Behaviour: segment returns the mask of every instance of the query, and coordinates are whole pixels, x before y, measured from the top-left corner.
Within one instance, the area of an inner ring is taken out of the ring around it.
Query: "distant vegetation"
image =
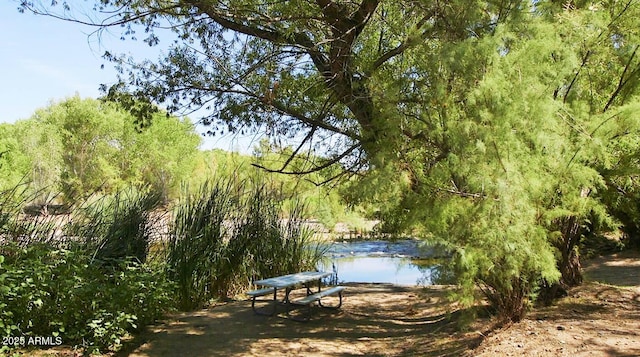
[[[22,183],[27,184],[28,190],[33,196],[32,206],[47,209],[73,205],[79,200],[111,194],[130,187],[148,187],[160,196],[163,205],[170,206],[180,195],[183,186],[197,187],[214,176],[240,182],[261,181],[278,190],[282,203],[301,200],[309,206],[304,218],[317,220],[330,230],[339,222],[346,222],[352,230],[362,230],[364,218],[368,212],[361,208],[348,205],[341,194],[349,184],[343,181],[338,185],[318,185],[340,172],[339,168],[334,167],[302,177],[267,172],[251,164],[256,164],[274,167],[282,165],[293,151],[287,147],[277,147],[263,141],[256,145],[251,156],[217,149],[200,151],[201,138],[190,121],[156,112],[152,124],[142,127],[136,126],[134,117],[116,103],[73,97],[39,110],[31,118],[11,124],[0,123],[0,190],[10,189]],[[302,168],[309,163],[297,158],[292,165]]]

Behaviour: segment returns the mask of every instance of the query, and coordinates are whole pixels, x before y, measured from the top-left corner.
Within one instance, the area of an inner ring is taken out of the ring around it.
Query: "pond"
[[[436,256],[434,249],[423,246],[421,241],[410,239],[405,240],[389,241],[378,240],[370,241],[346,241],[333,243],[326,254],[324,260],[319,267],[321,270],[337,272],[337,283],[350,282],[373,283],[390,283],[398,285],[433,285],[438,266],[434,265],[425,265],[417,263]]]

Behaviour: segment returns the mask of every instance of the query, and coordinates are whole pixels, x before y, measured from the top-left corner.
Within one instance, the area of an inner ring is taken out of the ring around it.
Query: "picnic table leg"
[[[310,295],[312,295],[314,293],[312,289],[312,284],[304,284],[304,288],[305,287],[307,291],[306,292],[307,296]],[[320,292],[321,290],[321,280],[318,280],[318,287],[317,292]]]
[[[323,299],[319,299],[318,302],[319,306],[323,308],[336,309],[340,308],[342,304],[342,291],[339,291],[338,294],[339,298],[339,302],[337,306],[329,306],[323,305],[322,300]]]
[[[273,298],[273,310],[270,316],[272,316],[276,314],[277,306],[277,288],[274,287]]]
[[[312,304],[307,304],[305,309],[307,314],[303,314],[303,318],[291,317],[290,318],[296,321],[304,322],[308,322],[310,320],[311,316],[312,308]],[[308,296],[314,294],[314,291],[312,290],[313,286],[313,282],[309,282],[311,283],[304,283],[303,285],[306,289],[306,295]],[[322,282],[320,278],[317,282],[318,286],[317,287],[317,292],[321,291]],[[289,315],[289,312],[286,314]]]
[[[292,309],[293,311],[293,305],[290,300],[289,297],[290,294],[293,289],[294,288],[286,288],[285,301],[284,299],[285,306],[287,313],[288,316],[290,312]]]
[[[261,315],[272,316],[276,314],[277,310],[277,288],[274,288],[273,295],[273,301],[272,303],[273,305],[271,313],[266,313],[258,312],[260,311],[255,308],[255,303],[257,296],[253,296],[252,300],[252,304],[251,307],[255,314]]]
[[[284,304],[289,304],[289,295],[292,290],[292,288],[286,288],[285,291],[285,297],[283,301]]]

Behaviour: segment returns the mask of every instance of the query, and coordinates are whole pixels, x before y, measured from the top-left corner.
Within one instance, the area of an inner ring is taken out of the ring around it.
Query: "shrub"
[[[82,346],[90,350],[117,349],[123,337],[162,316],[171,306],[171,287],[160,269],[133,261],[121,260],[117,267],[107,269],[94,264],[89,264],[90,258],[85,252],[78,250],[53,249],[42,245],[32,245],[24,249],[13,245],[2,247],[4,261],[0,267],[0,299],[2,306],[0,317],[0,332],[5,336],[59,336],[65,344]]]

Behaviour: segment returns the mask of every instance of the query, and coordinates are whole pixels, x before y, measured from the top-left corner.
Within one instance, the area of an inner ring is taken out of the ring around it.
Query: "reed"
[[[41,192],[29,193],[29,187],[27,183],[21,183],[10,189],[0,192],[0,245],[9,244],[24,248],[31,244],[42,243],[56,246],[61,244],[60,238],[56,228],[56,223],[54,217],[38,213],[34,214],[29,214],[25,213],[26,209],[35,199],[41,195]],[[46,207],[49,202],[45,202],[42,206]]]
[[[177,296],[178,307],[183,310],[192,310],[201,306],[213,296],[212,290],[217,274],[227,233],[225,221],[231,213],[234,206],[231,182],[220,180],[215,182],[207,181],[194,193],[187,193],[188,189],[183,189],[183,199],[178,206],[175,213],[168,246],[167,265],[169,278],[176,282],[178,287]]]
[[[179,308],[186,310],[197,309],[213,299],[230,297],[249,288],[255,279],[305,270],[313,270],[324,253],[324,246],[315,242],[313,231],[304,226],[304,204],[293,203],[285,215],[278,193],[265,183],[248,181],[236,182],[221,179],[217,181],[204,183],[195,194],[184,194],[185,198],[176,211],[168,252],[169,276],[178,284]]]
[[[72,223],[68,226],[66,234],[74,239],[81,247],[92,255],[91,263],[111,265],[125,259],[134,259],[141,263],[146,261],[149,250],[149,245],[154,232],[154,227],[158,227],[158,218],[152,214],[161,204],[161,196],[153,190],[129,188],[118,192],[111,196],[104,196],[92,201],[88,201],[78,206],[73,212]]]

